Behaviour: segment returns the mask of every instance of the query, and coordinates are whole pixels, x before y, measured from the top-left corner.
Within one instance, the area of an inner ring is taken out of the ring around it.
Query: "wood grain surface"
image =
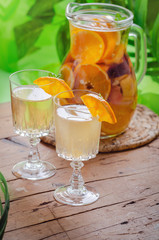
[[[73,207],[56,202],[53,196],[53,191],[57,187],[68,183],[72,172],[69,162],[58,157],[53,146],[42,143],[39,144],[39,150],[41,154],[41,158],[54,164],[57,169],[57,173],[51,178],[39,181],[29,181],[15,178],[12,174],[11,170],[14,164],[18,162],[26,159],[29,149],[29,144],[27,139],[15,135],[13,131],[11,118],[10,103],[0,105],[0,170],[4,175],[7,180],[10,196],[10,208],[7,227],[4,236],[4,240],[40,240],[44,239],[49,240],[159,240],[159,138],[144,146],[136,149],[113,153],[99,153],[95,159],[87,161],[82,169],[82,173],[86,184],[95,188],[100,194],[99,200],[90,205],[79,207]]]

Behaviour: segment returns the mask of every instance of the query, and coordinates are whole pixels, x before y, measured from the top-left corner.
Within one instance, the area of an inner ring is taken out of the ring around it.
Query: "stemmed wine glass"
[[[16,133],[22,136],[30,138],[29,139],[31,147],[30,152],[26,161],[19,162],[13,167],[12,171],[15,176],[26,179],[35,180],[45,179],[54,175],[56,171],[54,165],[46,161],[40,160],[40,156],[37,145],[40,141],[40,137],[48,135],[53,126],[53,101],[52,96],[48,94],[40,87],[34,84],[33,82],[40,77],[50,76],[54,76],[54,74],[47,71],[30,69],[16,72],[10,75],[9,80],[10,78],[11,102],[13,123],[14,129]]]
[[[99,148],[99,143],[101,126],[101,122],[99,122],[97,117],[92,117],[87,107],[82,103],[81,96],[91,92],[86,90],[73,90],[74,97],[65,99],[60,97],[61,92],[54,97],[55,109],[55,127],[56,149],[58,156],[72,162],[70,164],[73,169],[73,173],[70,179],[70,185],[60,187],[55,190],[54,195],[55,199],[60,202],[66,204],[77,206],[84,205],[92,203],[98,199],[99,195],[96,190],[89,186],[85,186],[83,178],[81,174],[81,169],[84,165],[82,162],[90,159],[95,158]]]

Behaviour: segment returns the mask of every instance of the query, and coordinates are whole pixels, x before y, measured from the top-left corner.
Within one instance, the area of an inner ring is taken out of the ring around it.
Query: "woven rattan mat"
[[[158,136],[159,136],[159,116],[146,107],[142,105],[138,104],[135,113],[127,130],[122,134],[118,136],[113,138],[105,139],[100,140],[99,151],[100,152],[115,152],[130,149],[136,148],[144,145],[150,142]],[[42,137],[42,141],[51,145],[55,146],[55,140],[53,136],[49,135],[45,137]]]

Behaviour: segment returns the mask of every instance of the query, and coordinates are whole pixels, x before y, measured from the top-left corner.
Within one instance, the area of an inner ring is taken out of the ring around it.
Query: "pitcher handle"
[[[135,67],[134,65],[136,75],[137,83],[139,84],[143,78],[146,72],[147,66],[147,60],[146,43],[146,37],[144,32],[142,28],[139,26],[135,24],[132,24],[129,35],[130,36],[134,38],[135,48]]]

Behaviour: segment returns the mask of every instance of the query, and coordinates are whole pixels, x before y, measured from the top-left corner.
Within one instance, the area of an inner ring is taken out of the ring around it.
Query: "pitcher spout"
[[[72,2],[68,4],[66,8],[66,16],[68,19],[72,19],[74,14],[80,6],[82,4]]]

